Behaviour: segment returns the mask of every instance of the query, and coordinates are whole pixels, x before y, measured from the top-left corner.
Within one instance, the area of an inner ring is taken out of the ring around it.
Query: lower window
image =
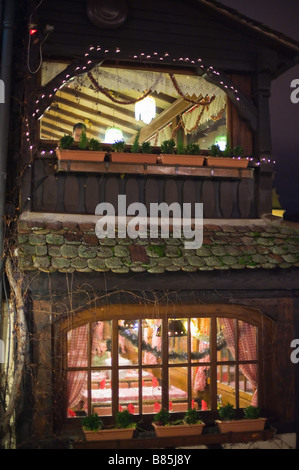
[[[136,415],[154,414],[163,407],[175,413],[183,412],[192,407],[204,411],[216,411],[221,404],[232,403],[235,408],[242,408],[251,404],[258,406],[258,377],[259,366],[258,353],[258,326],[235,318],[197,315],[193,313],[189,316],[185,313],[181,316],[142,317],[135,314],[135,317],[104,319],[89,321],[67,332],[66,372],[67,376],[67,409],[66,414],[69,418],[97,412],[101,416],[113,416],[118,410],[125,409]]]

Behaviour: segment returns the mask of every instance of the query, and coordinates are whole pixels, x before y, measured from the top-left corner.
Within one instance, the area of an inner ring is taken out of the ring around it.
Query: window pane
[[[257,340],[256,342],[257,331],[256,327],[240,320],[238,323],[239,333],[239,360],[242,361],[255,360],[257,356],[256,355],[256,348]]]
[[[168,322],[169,359],[169,363],[182,363],[187,362],[188,358],[187,341],[187,334],[188,324],[187,319],[169,319]]]
[[[73,371],[67,373],[67,417],[73,417],[85,415],[87,412],[88,395],[87,386],[87,372],[83,371]]]
[[[190,322],[191,336],[191,362],[210,362],[210,318],[192,318]]]
[[[112,401],[111,378],[111,370],[99,370],[91,372],[91,407],[92,413],[96,413],[100,416],[107,416],[112,414],[112,407],[111,405]]]
[[[142,379],[142,413],[145,414],[156,413],[161,410],[162,404],[162,389],[161,384],[162,372],[160,368],[158,369],[144,369]]]
[[[148,319],[142,321],[142,338],[143,342],[142,349],[142,364],[161,364],[162,359],[161,357],[162,351],[161,347],[162,335],[161,331],[162,327],[162,323],[161,320],[152,320]]]
[[[119,410],[127,409],[133,414],[139,414],[139,381],[138,370],[134,369],[124,369],[119,371],[119,388],[118,392],[119,400]]]
[[[235,337],[236,339],[235,330],[235,320],[227,318],[217,318],[217,360],[222,361],[235,360]]]
[[[86,324],[68,331],[67,336],[67,363],[68,367],[86,367],[87,365],[88,328],[88,324]]]
[[[207,410],[211,409],[210,383],[209,370],[210,372],[210,366],[198,366],[196,367],[192,367],[191,371],[192,375],[191,378],[192,382],[192,393],[191,400],[192,398],[191,407],[201,410]]]
[[[119,328],[119,342],[118,340],[119,348],[118,360],[120,366],[130,365],[134,364],[138,364],[139,360],[138,354],[139,336],[139,320],[120,320],[118,324]]]
[[[243,364],[239,366],[240,371],[239,372],[239,390],[240,396],[239,407],[245,407],[249,405],[258,406],[257,399],[257,364]]]
[[[235,366],[225,365],[217,366],[217,397],[220,404],[226,405],[228,403],[232,403],[235,407],[235,398],[236,394],[235,387]]]
[[[91,351],[92,357],[91,362],[92,366],[111,366],[111,347],[112,329],[112,325],[111,321],[99,321],[92,324],[92,340]]]
[[[187,376],[188,370],[186,367],[173,367],[169,369],[169,410],[175,412],[185,412],[188,408],[188,374]]]

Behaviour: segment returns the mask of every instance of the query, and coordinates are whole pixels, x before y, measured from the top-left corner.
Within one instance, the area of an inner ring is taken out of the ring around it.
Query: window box
[[[132,439],[133,437],[134,432],[135,428],[131,428],[117,429],[113,428],[111,429],[104,429],[96,431],[91,431],[85,430],[83,429],[84,434],[87,441],[94,441],[113,440],[128,439]]]
[[[245,158],[232,158],[218,157],[208,156],[210,157],[205,157],[205,164],[210,167],[215,166],[219,167],[232,168],[247,168],[248,166],[248,160]]]
[[[56,153],[58,160],[71,161],[91,161],[95,162],[104,161],[105,156],[107,152],[105,151],[83,150],[76,150],[78,149],[73,150],[56,148]]]
[[[112,162],[128,163],[155,164],[156,164],[157,160],[157,155],[155,154],[147,154],[137,153],[137,154],[126,152],[112,152],[110,158]]]
[[[192,424],[167,425],[167,426],[156,425],[155,423],[152,423],[153,428],[154,426],[155,433],[157,437],[170,437],[181,436],[200,435],[202,434],[203,428],[205,425],[204,423]]]
[[[258,418],[256,419],[249,419],[231,420],[227,421],[215,420],[216,423],[220,432],[221,433],[236,432],[240,432],[263,431],[264,429],[267,418]]]
[[[159,158],[160,162],[163,164],[171,165],[192,166],[202,166],[204,162],[204,156],[194,155],[185,155],[165,154],[161,154]]]

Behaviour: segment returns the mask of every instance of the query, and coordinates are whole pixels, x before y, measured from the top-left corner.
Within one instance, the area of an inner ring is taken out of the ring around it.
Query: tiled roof
[[[141,238],[133,240],[129,238],[107,238],[99,240],[95,233],[95,221],[74,216],[64,219],[52,214],[41,216],[30,212],[26,217],[20,218],[18,225],[18,246],[16,252],[21,270],[28,271],[39,270],[45,272],[104,272],[123,273],[136,272],[163,273],[181,271],[188,272],[222,270],[236,270],[271,269],[299,267],[299,226],[290,227],[280,219],[252,221],[213,221],[213,224],[204,224],[203,245],[197,249],[185,249],[184,240],[175,238]]]

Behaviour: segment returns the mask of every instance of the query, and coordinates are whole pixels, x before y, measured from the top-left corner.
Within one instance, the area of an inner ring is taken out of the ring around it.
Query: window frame
[[[137,364],[121,367],[129,369],[162,368],[162,406],[168,406],[168,392],[169,368],[178,367],[177,363],[168,363],[168,348],[167,325],[168,320],[174,317],[191,319],[196,317],[203,318],[207,317],[211,318],[211,338],[215,339],[210,345],[210,356],[211,376],[215,378],[211,379],[211,410],[203,412],[209,414],[215,414],[217,410],[217,366],[220,365],[217,359],[216,338],[217,334],[213,334],[213,329],[217,333],[216,320],[220,317],[231,318],[249,323],[257,328],[257,345],[256,360],[244,361],[251,363],[257,363],[258,389],[258,400],[259,406],[263,406],[263,382],[262,337],[265,318],[258,309],[238,305],[208,304],[196,305],[192,304],[172,305],[147,305],[125,304],[121,305],[112,305],[81,311],[75,316],[58,321],[56,325],[56,332],[54,336],[56,340],[55,356],[56,360],[55,370],[60,369],[59,379],[55,382],[60,384],[60,395],[62,399],[58,416],[59,421],[79,421],[73,418],[66,418],[67,401],[66,384],[67,370],[77,370],[77,368],[67,368],[67,331],[87,323],[91,324],[96,321],[112,321],[112,351],[118,351],[118,320],[126,319],[130,320],[137,319],[141,320],[148,319],[161,319],[164,345],[162,349],[162,363],[154,365],[142,364],[142,360]],[[118,387],[112,386],[112,416],[104,416],[105,421],[109,424],[113,422],[113,417],[118,410]],[[88,372],[88,389],[91,390],[91,372],[97,368],[91,365],[91,328],[89,327],[89,333],[88,349],[89,359],[87,367],[81,368]],[[191,361],[190,354],[190,342],[191,334],[188,332],[189,353],[187,362],[179,363],[179,367],[186,367],[190,370],[198,364]],[[113,384],[118,384],[118,375],[119,369],[118,362],[116,367],[111,367]],[[191,376],[189,372],[187,377],[188,385],[188,404],[191,404],[192,397],[191,392]],[[237,374],[236,381],[236,409],[239,410],[239,379]],[[141,417],[151,422],[152,414],[146,414]],[[238,354],[235,360],[228,363],[239,365]],[[91,413],[91,401],[89,397],[88,406],[88,413]],[[236,345],[238,345],[238,328],[236,328]],[[141,390],[139,390],[139,404],[142,399]],[[221,365],[225,365],[229,361],[222,361]],[[139,332],[141,336],[141,327]]]

